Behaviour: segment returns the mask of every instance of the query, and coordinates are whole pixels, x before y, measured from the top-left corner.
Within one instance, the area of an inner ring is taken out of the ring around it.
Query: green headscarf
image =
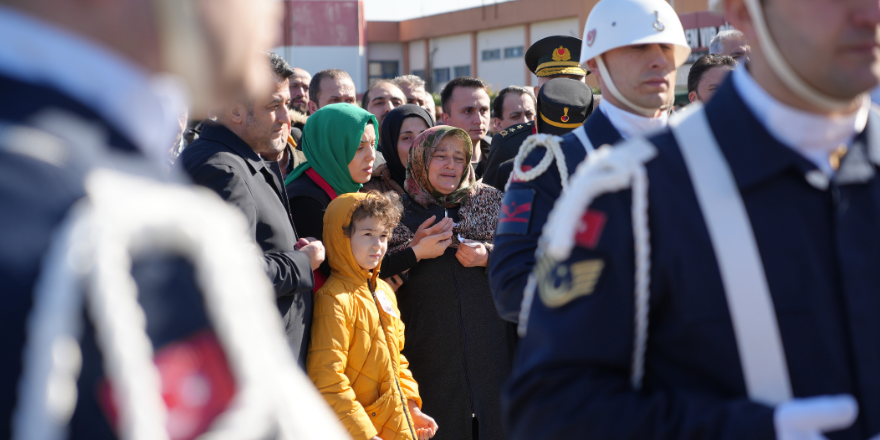
[[[363,185],[353,180],[347,167],[354,158],[367,124],[372,123],[378,140],[378,123],[375,116],[355,105],[344,103],[337,103],[323,107],[309,117],[305,126],[302,141],[302,149],[307,160],[292,171],[285,180],[285,186],[300,177],[310,166],[333,188],[337,195],[358,192]]]

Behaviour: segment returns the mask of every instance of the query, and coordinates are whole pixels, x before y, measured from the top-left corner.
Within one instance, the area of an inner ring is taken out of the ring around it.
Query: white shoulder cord
[[[595,198],[604,194],[632,188],[632,216],[635,258],[635,336],[631,376],[632,386],[639,390],[644,372],[644,358],[648,333],[650,266],[650,241],[648,225],[648,180],[644,164],[657,155],[656,147],[644,138],[633,138],[615,147],[603,146],[587,157],[586,161],[580,164],[572,179],[570,187],[578,190],[565,191],[557,201],[544,228],[541,247],[538,252],[545,252],[556,261],[567,261],[575,244],[574,236],[579,227],[583,214]]]
[[[535,298],[535,293],[538,286],[538,281],[535,277],[534,271],[529,276],[526,282],[526,286],[523,290],[523,298],[519,310],[519,318],[517,321],[517,332],[521,338],[526,336],[529,324],[529,313],[532,309],[532,302]],[[547,151],[553,151],[557,163],[563,163],[559,168],[559,176],[566,176],[561,180],[563,193],[568,187],[568,166],[565,162],[565,158],[562,152],[561,146],[556,138],[550,141],[556,141],[558,148],[555,150],[550,150],[551,146]],[[586,126],[582,125],[572,131],[581,143],[588,156],[596,150],[587,134]],[[513,169],[521,169],[522,161],[517,165],[515,160]],[[507,184],[504,188],[505,192],[510,186],[510,179],[508,179]],[[536,258],[540,259],[542,255],[539,248]],[[528,156],[528,152],[522,156],[523,161]],[[542,163],[550,154],[546,154],[541,161]],[[523,181],[529,181],[522,178],[519,179]],[[563,175],[563,168],[566,170]],[[542,170],[538,175],[543,174]]]
[[[236,380],[236,394],[227,411],[218,417],[202,439],[258,439],[276,432],[283,439],[349,438],[335,415],[293,361],[273,299],[272,288],[260,264],[260,252],[246,234],[246,225],[243,217],[208,190],[169,185],[106,169],[97,169],[86,178],[87,199],[78,203],[57,233],[36,288],[25,354],[19,401],[13,417],[13,439],[66,439],[66,427],[76,402],[76,382],[80,365],[65,360],[78,358],[77,332],[82,292],[93,321],[107,376],[113,384],[122,439],[166,439],[166,414],[158,372],[152,360],[152,346],[145,330],[145,315],[137,300],[137,289],[129,271],[132,258],[145,253],[176,254],[193,261],[207,311]],[[113,168],[121,169],[140,167],[124,160],[113,161]]]
[[[546,134],[538,134],[529,136],[520,148],[515,158],[511,175],[504,190],[507,191],[511,181],[515,179],[525,182],[532,181],[541,175],[548,169],[555,159],[560,173],[563,190],[567,187],[569,175],[566,162],[559,141],[560,138]],[[534,167],[528,171],[523,171],[522,166],[529,153],[539,147],[543,147],[547,150],[539,163]]]

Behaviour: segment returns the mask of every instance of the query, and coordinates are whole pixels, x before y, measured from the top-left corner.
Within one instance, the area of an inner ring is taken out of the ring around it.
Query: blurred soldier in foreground
[[[183,91],[188,84],[202,112],[207,96],[226,97],[255,94],[267,76],[258,50],[272,43],[271,2],[231,0],[144,0],[88,2],[69,0],[2,0],[0,8],[0,84],[0,238],[0,304],[2,366],[0,370],[0,437],[17,439],[112,438],[191,439],[206,433],[226,438],[340,438],[334,418],[297,369],[286,345],[256,245],[245,234],[246,222],[213,195],[169,181],[163,167],[181,110],[187,106]]]
[[[515,439],[598,438],[685,439],[876,439],[880,433],[880,274],[875,267],[880,258],[880,117],[866,93],[877,85],[880,72],[880,1],[724,0],[725,16],[753,42],[750,63],[733,71],[705,108],[697,103],[672,118],[668,129],[598,150],[580,166],[550,215],[539,252],[543,257],[534,269],[539,285],[506,399],[508,429]]]
[[[505,193],[503,213],[500,219],[489,269],[490,281],[496,306],[504,319],[518,322],[525,289],[534,290],[535,280],[528,276],[536,262],[535,253],[541,233],[553,204],[568,184],[569,176],[584,159],[602,145],[637,136],[666,126],[668,119],[668,104],[673,96],[676,69],[686,60],[690,50],[685,39],[682,26],[675,11],[664,0],[607,0],[598,3],[590,13],[584,33],[585,47],[580,52],[580,62],[597,76],[603,99],[584,124],[579,127],[563,113],[551,122],[574,130],[560,138],[541,136],[535,138],[531,146],[523,144],[514,163],[511,183]]]

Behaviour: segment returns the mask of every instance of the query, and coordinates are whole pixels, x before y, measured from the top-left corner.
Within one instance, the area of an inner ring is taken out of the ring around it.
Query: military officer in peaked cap
[[[538,133],[556,136],[561,136],[581,126],[593,110],[593,97],[591,89],[584,82],[563,78],[557,78],[549,81],[542,87],[537,98],[538,114],[536,121],[509,127],[495,135],[493,139],[493,148],[484,181],[503,191],[508,181],[513,165],[513,161],[523,143],[530,135]]]
[[[505,319],[518,322],[525,290],[534,290],[535,280],[529,277],[536,260],[535,255],[540,235],[553,204],[567,185],[568,177],[595,148],[665,127],[668,120],[668,103],[674,92],[675,71],[687,58],[690,52],[678,16],[669,4],[662,0],[603,0],[596,4],[588,18],[584,32],[584,46],[579,60],[582,66],[588,67],[596,74],[602,94],[602,100],[585,124],[560,138],[544,137],[523,145],[514,164],[510,185],[505,193],[504,204],[495,238],[495,249],[489,263],[489,275],[493,296],[500,314]],[[514,205],[518,207],[516,217],[508,218],[504,212],[514,212]],[[563,113],[556,116],[551,122],[562,124]],[[513,224],[517,227],[501,227]]]
[[[525,57],[525,62],[530,71],[538,77],[538,86],[533,87],[536,97],[541,87],[549,80],[555,78],[568,78],[583,82],[589,73],[579,63],[582,41],[576,37],[561,35],[545,37],[532,44],[526,52]]]
[[[550,215],[538,253],[543,255],[535,270],[538,286],[505,400],[507,427],[513,439],[570,438],[715,439],[826,439],[859,440],[880,438],[880,273],[875,267],[880,259],[880,116],[867,95],[880,82],[880,5],[877,1],[723,0],[725,16],[753,42],[750,63],[732,73],[705,107],[697,105],[673,117],[667,129],[599,150],[580,166]],[[595,41],[613,30],[607,21],[596,28]]]

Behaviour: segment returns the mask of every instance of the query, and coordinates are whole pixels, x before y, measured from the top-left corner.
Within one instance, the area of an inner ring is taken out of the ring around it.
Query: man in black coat
[[[227,202],[241,209],[248,221],[252,235],[263,251],[266,272],[274,285],[278,307],[284,318],[288,341],[300,365],[304,367],[310,336],[312,309],[313,270],[324,260],[324,249],[322,243],[310,238],[298,239],[289,211],[289,204],[276,158],[285,148],[287,141],[285,126],[289,126],[290,120],[286,109],[290,99],[288,78],[293,74],[292,70],[277,54],[269,54],[269,60],[276,76],[271,96],[251,102],[230,102],[218,113],[217,122],[207,121],[199,139],[187,148],[181,156],[186,171],[196,183],[214,190]]]

